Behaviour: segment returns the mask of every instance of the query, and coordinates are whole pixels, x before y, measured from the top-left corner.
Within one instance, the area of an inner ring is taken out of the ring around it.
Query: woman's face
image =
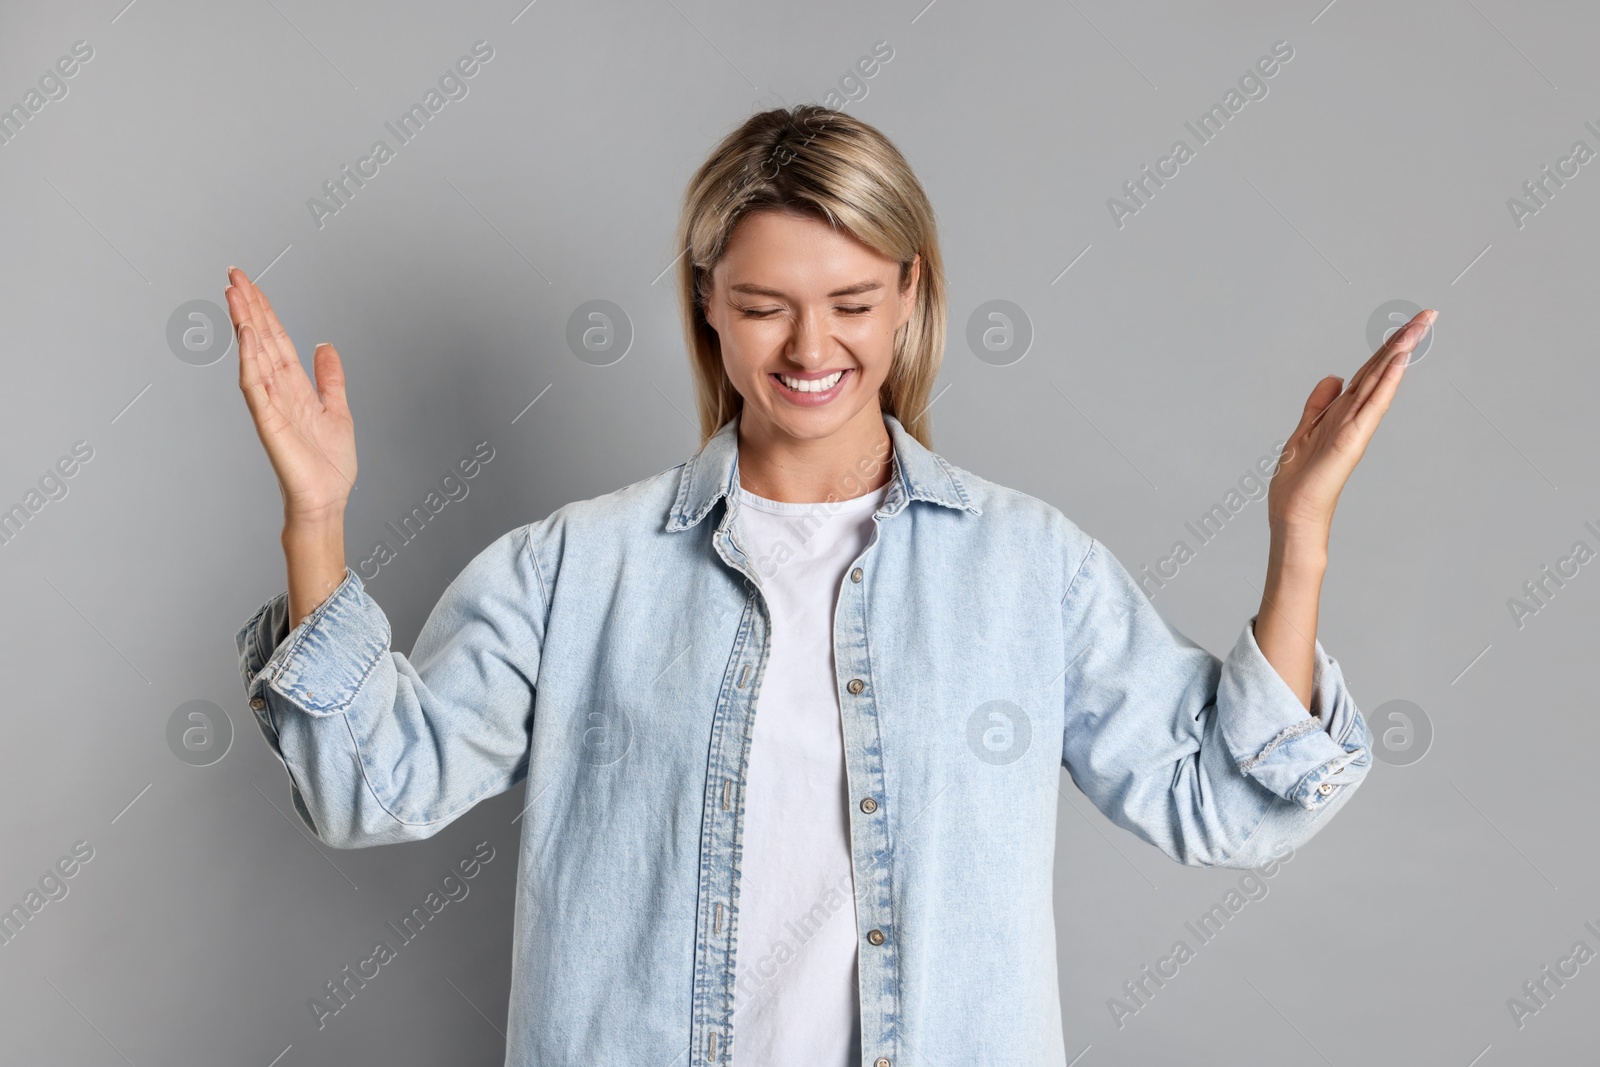
[[[766,209],[745,217],[734,229],[723,257],[712,270],[713,287],[704,314],[718,336],[725,370],[744,403],[741,430],[764,439],[779,437],[813,440],[829,437],[857,417],[882,423],[878,395],[892,364],[895,333],[908,321],[914,309],[918,260],[906,290],[899,291],[898,264],[821,220]]]

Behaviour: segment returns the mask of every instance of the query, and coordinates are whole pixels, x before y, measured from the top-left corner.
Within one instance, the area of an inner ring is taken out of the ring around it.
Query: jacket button
[[[878,809],[878,804],[875,799],[871,797],[866,797],[860,803],[860,810],[865,813],[870,814],[874,813]]]
[[[265,706],[265,702],[263,698],[259,697],[254,697],[250,699],[249,704],[250,708],[257,711],[262,710]]]
[[[856,567],[851,571],[850,578],[853,583],[861,583],[863,576],[863,571],[861,567]]]
[[[864,682],[858,678],[854,678],[848,682],[846,688],[852,695],[861,693],[864,688]]]
[[[874,1061],[874,1067],[891,1067],[889,1058],[881,1057]]]
[[[1334,787],[1331,783],[1325,782],[1318,786],[1317,791],[1320,795],[1325,796],[1329,795],[1334,791]]]
[[[868,932],[867,938],[872,945],[882,945],[886,937],[880,929],[874,929]]]

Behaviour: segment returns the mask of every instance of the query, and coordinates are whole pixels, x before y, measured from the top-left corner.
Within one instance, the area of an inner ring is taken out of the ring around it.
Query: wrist
[[[347,568],[345,560],[342,522],[309,522],[301,519],[286,522],[282,537],[282,547],[287,567],[287,586],[290,629],[294,628],[332,594],[346,578]]]
[[[1274,521],[1270,527],[1270,552],[1272,558],[1301,567],[1326,567],[1328,555],[1329,530],[1326,525]]]
[[[306,543],[325,542],[332,539],[342,540],[344,531],[344,513],[342,509],[311,515],[291,515],[286,512],[281,537],[284,542]]]

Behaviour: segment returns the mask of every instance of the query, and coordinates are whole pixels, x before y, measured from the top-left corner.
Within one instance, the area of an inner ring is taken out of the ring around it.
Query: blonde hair
[[[677,236],[679,302],[697,395],[702,445],[743,406],[725,371],[718,338],[703,313],[712,288],[712,274],[738,222],[753,211],[774,210],[820,219],[900,264],[900,289],[908,284],[914,257],[921,256],[914,310],[907,324],[896,333],[894,357],[878,401],[918,442],[931,449],[927,401],[940,366],[946,333],[946,293],[934,213],[925,193],[902,154],[877,128],[835,109],[809,104],[754,113],[720,142],[687,184]]]

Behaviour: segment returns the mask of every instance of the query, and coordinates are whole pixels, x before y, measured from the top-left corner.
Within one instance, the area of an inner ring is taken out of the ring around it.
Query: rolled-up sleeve
[[[241,675],[252,712],[264,737],[288,770],[294,810],[319,839],[336,848],[354,848],[430,837],[482,799],[504,791],[526,776],[535,687],[548,595],[534,552],[531,526],[505,533],[477,555],[446,589],[421,629],[410,657],[391,650],[389,621],[352,569],[332,594],[292,630],[288,628],[287,593],[280,593],[257,610],[236,635]]]
[[[1252,615],[1226,659],[1219,659],[1167,624],[1114,555],[1092,537],[1061,599],[1066,642],[1064,765],[1077,785],[1106,816],[1186,865],[1256,867],[1284,846],[1295,847],[1312,837],[1364,779],[1371,763],[1371,735],[1346,686],[1340,667],[1316,641],[1311,714],[1264,656],[1255,640]]]

